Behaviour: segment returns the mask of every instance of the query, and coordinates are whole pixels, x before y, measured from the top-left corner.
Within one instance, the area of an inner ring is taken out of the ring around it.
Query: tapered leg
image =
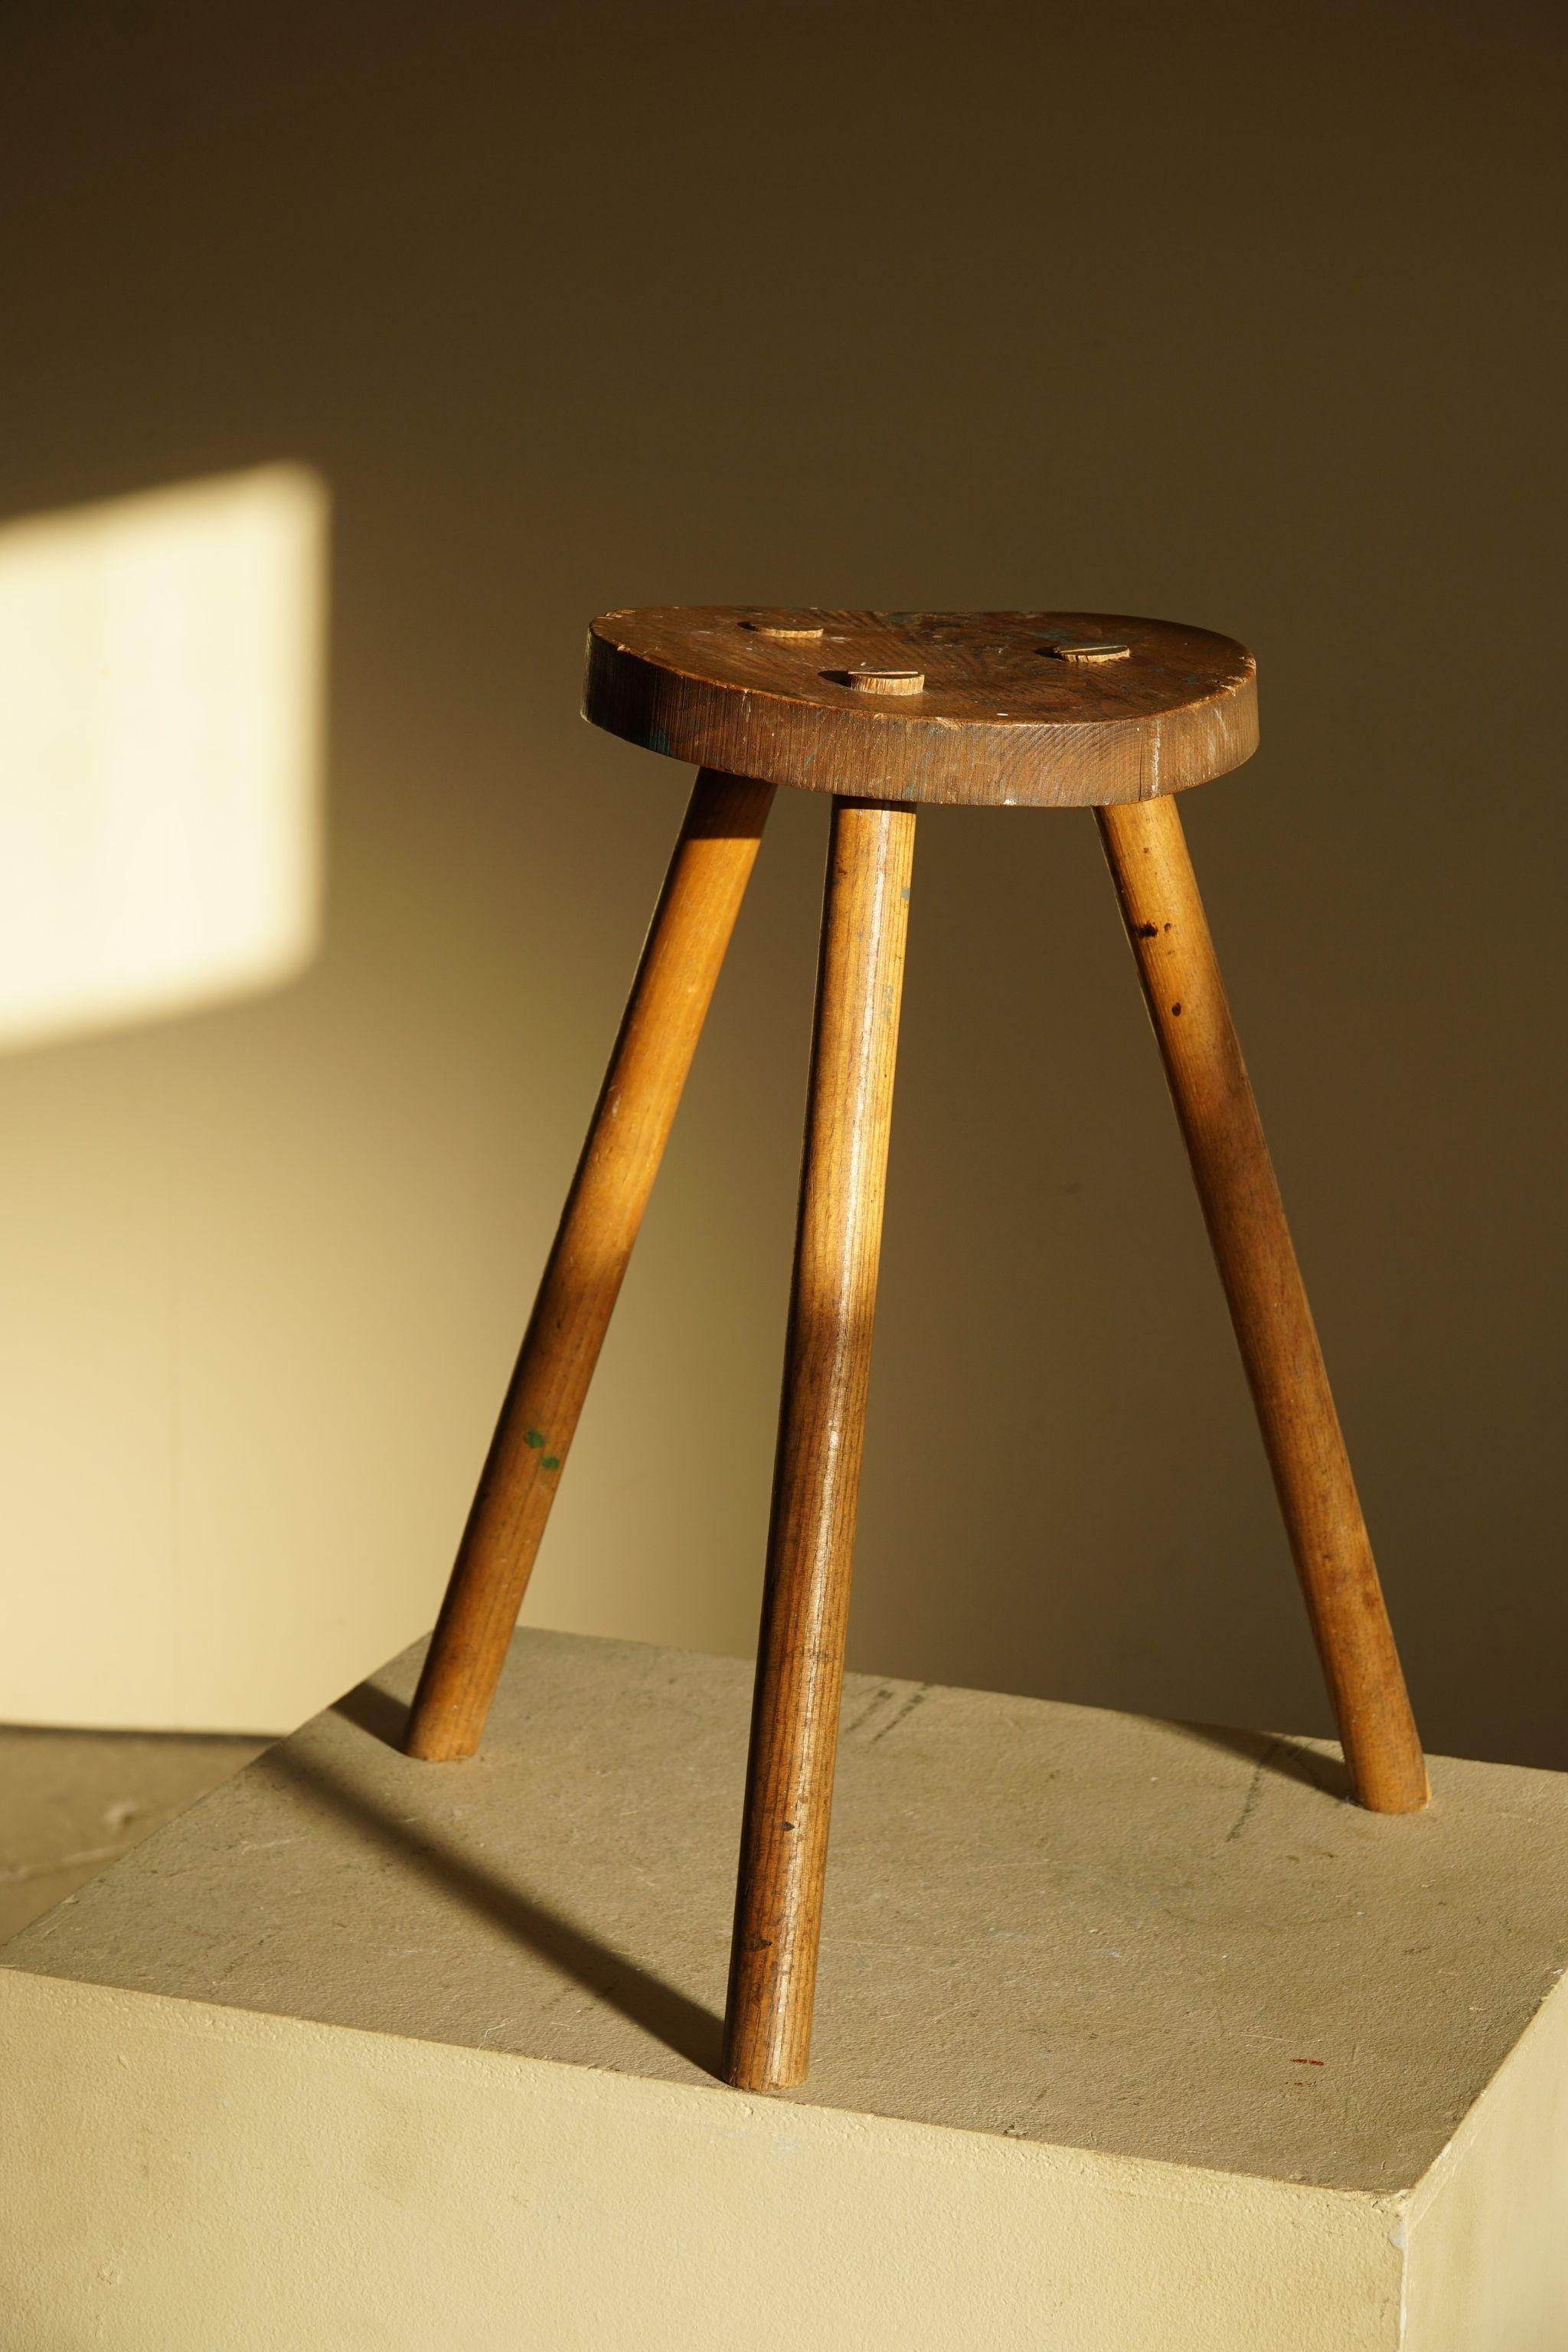
[[[705,771],[699,775],[650,929],[604,1085],[488,1456],[416,1694],[406,1740],[409,1754],[430,1761],[464,1759],[477,1748],[546,1521],[756,855],[773,787]]]
[[[881,1228],[914,829],[913,810],[835,801],[830,839],[797,1233],[731,1958],[724,2063],[729,2081],[748,2090],[785,2087],[805,2078],[809,2051]]]
[[[1097,809],[1098,818],[1230,1309],[1357,1797],[1369,1809],[1398,1813],[1419,1810],[1429,1795],[1423,1757],[1326,1372],[1173,799]]]

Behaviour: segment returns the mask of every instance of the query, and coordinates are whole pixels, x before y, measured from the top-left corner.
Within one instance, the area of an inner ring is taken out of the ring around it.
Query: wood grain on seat
[[[1258,744],[1255,660],[1242,645],[1207,630],[1131,616],[1060,613],[873,613],[808,609],[681,607],[614,611],[591,625],[584,713],[594,723],[642,747],[727,773],[858,799],[994,805],[1100,805],[1152,799],[1188,788],[1241,765]],[[867,672],[888,673],[888,691],[866,692]]]

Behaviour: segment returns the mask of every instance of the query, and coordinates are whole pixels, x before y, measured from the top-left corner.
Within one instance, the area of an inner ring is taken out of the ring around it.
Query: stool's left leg
[[[406,1752],[426,1761],[468,1758],[479,1744],[558,1483],[649,1196],[759,845],[773,786],[705,770],[699,774],[646,942],[602,1090],[499,1420],[423,1670],[405,1737]]]
[[[834,802],[794,1275],[746,1794],[726,2030],[725,2071],[731,2084],[752,2090],[788,2087],[805,2078],[809,2050],[875,1303],[915,819],[912,809]]]
[[[1369,1540],[1277,1183],[1231,1018],[1175,802],[1158,801],[1098,808],[1096,813],[1224,1285],[1356,1794],[1367,1808],[1395,1813],[1419,1810],[1429,1795],[1424,1761]]]

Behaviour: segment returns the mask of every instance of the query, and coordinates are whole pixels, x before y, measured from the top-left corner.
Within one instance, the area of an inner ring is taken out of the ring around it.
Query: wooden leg
[[[1357,1798],[1373,1811],[1406,1812],[1421,1809],[1430,1794],[1422,1753],[1319,1343],[1173,799],[1097,809],[1096,812],[1226,1296]]]
[[[429,1761],[471,1756],[479,1743],[560,1476],[647,1204],[758,847],[773,787],[705,771],[699,775],[647,938],[603,1087],[487,1459],[416,1696],[406,1739],[407,1753]]]
[[[742,1845],[726,2033],[725,2071],[731,2084],[752,2090],[785,2087],[805,2078],[809,2050],[877,1282],[914,830],[914,811],[835,800],[829,851],[795,1255]]]

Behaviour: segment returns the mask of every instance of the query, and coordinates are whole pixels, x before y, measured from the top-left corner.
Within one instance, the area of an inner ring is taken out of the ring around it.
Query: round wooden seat
[[[1238,767],[1258,743],[1255,660],[1242,645],[1207,630],[1131,616],[1062,613],[894,613],[696,606],[613,611],[591,624],[584,709],[589,720],[636,744],[719,772],[862,800],[994,805],[1105,805],[1163,797]]]

